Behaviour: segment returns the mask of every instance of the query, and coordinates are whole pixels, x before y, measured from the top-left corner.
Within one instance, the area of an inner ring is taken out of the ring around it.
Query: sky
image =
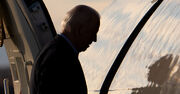
[[[98,94],[98,92],[94,92],[95,90],[99,90],[106,75],[109,69],[126,40],[140,20],[152,5],[151,0],[43,0],[47,7],[52,19],[57,32],[59,33],[61,30],[60,24],[66,12],[75,6],[75,5],[84,4],[88,5],[94,8],[100,13],[101,17],[101,23],[97,38],[97,42],[92,44],[87,50],[87,51],[80,54],[79,58],[84,71],[88,87],[90,94]],[[153,64],[155,64],[164,57],[167,59],[172,56],[174,58],[168,62],[172,63],[175,62],[173,67],[171,64],[172,70],[168,72],[171,74],[168,79],[175,79],[173,75],[177,73],[179,68],[180,62],[176,61],[176,57],[180,56],[180,36],[180,0],[164,0],[161,6],[160,6],[149,20],[136,39],[123,61],[118,71],[116,76],[112,83],[111,90],[119,90],[110,92],[109,94],[120,94],[117,92],[121,91],[124,94],[129,94],[132,92],[127,88],[143,87],[156,82],[151,82],[148,77],[151,71]],[[4,48],[0,48],[0,60],[0,64],[4,66],[8,62],[5,53]],[[179,82],[176,83],[179,84]]]
[[[0,68],[2,68],[9,67],[9,63],[7,55],[5,49],[5,47],[1,47],[3,48],[0,48]]]

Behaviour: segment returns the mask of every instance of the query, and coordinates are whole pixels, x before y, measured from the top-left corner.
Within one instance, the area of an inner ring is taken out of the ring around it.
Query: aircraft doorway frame
[[[47,10],[42,0],[1,0],[0,3],[0,11],[4,15],[0,15],[0,19],[2,19],[3,24],[0,26],[3,26],[4,30],[3,29],[2,35],[5,31],[5,37],[2,38],[3,41],[4,39],[4,43],[10,64],[10,68],[12,76],[14,88],[14,93],[17,94],[30,94],[29,83],[29,81],[31,73],[32,66],[37,56],[45,44],[49,41],[53,39],[53,37],[57,35],[51,19]]]

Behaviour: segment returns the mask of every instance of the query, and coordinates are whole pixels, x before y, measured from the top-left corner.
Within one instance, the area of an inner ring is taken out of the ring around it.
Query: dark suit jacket
[[[72,48],[68,43],[63,37],[58,35],[58,36],[45,47],[40,54],[37,60],[34,64],[34,66],[32,70],[32,74],[30,84],[31,94],[87,94],[87,88],[83,71],[82,72],[82,68],[78,59],[78,56]]]

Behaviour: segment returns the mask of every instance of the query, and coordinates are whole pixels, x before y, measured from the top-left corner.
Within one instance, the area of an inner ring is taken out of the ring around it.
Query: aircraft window
[[[100,29],[98,33],[98,39],[97,43],[92,44],[90,48],[85,52],[80,54],[80,59],[85,75],[87,83],[89,94],[93,93],[99,93],[99,91],[108,71],[120,50],[123,45],[128,37],[131,33],[134,28],[140,20],[145,14],[152,5],[150,0],[141,2],[141,0],[137,1],[130,0],[126,1],[120,0],[119,1],[113,0],[99,0],[83,1],[79,0],[79,2],[73,2],[73,0],[61,1],[59,1],[55,3],[52,2],[54,1],[48,2],[48,0],[44,0],[45,3],[49,11],[56,28],[57,31],[60,32],[60,22],[62,19],[65,13],[74,6],[78,4],[84,4],[89,5],[96,9],[100,12],[101,18],[101,24]],[[62,8],[55,7],[51,7],[57,5],[53,5],[56,4]],[[57,12],[56,8],[61,9]],[[63,8],[61,5],[59,4],[63,4]],[[101,6],[102,7],[97,7],[97,6]],[[142,3],[139,5],[137,4]]]
[[[173,94],[180,93],[179,88],[179,84],[180,84],[178,80],[180,77],[179,73],[180,73],[179,65],[180,63],[179,58],[180,54],[180,39],[178,36],[180,35],[179,31],[180,27],[180,8],[178,0],[165,0],[162,4],[156,11],[142,30],[135,41],[134,42],[126,56],[118,71],[115,76],[115,78],[112,83],[110,89],[111,91],[107,94],[120,94],[118,93],[127,94]]]
[[[84,71],[88,88],[88,94],[98,94],[102,84],[109,70],[120,50],[129,36],[132,32],[135,27],[141,19],[150,8],[156,0],[94,0],[58,0],[60,1],[54,0],[43,0],[45,3],[51,16],[57,32],[59,33],[61,31],[60,24],[66,12],[74,6],[78,4],[84,4],[89,5],[96,9],[100,12],[101,18],[101,23],[97,38],[97,42],[92,44],[85,52],[81,53],[79,58]],[[178,54],[180,50],[178,47],[179,42],[178,40],[178,32],[180,25],[178,28],[179,17],[178,10],[178,0],[173,1],[169,0],[164,0],[163,5],[160,6],[153,15],[140,33],[127,54],[114,79],[110,88],[109,94],[136,94],[136,92],[140,92],[141,88],[146,88],[147,84],[158,86],[158,84],[152,84],[147,80],[151,78],[147,78],[149,69],[155,67],[149,67],[154,65],[152,63],[158,61],[158,59],[163,58],[162,60],[169,58],[174,57],[173,62],[178,62]],[[174,67],[173,70],[175,70],[179,67]],[[170,35],[169,38],[166,36]],[[149,75],[154,75],[153,73]],[[175,11],[172,10],[175,9]]]
[[[141,5],[140,6],[138,5],[140,1],[122,1],[118,0],[120,1],[114,1],[107,7],[104,10],[101,14],[101,23],[100,30],[98,34],[98,39],[97,43],[95,43],[89,48],[87,52],[83,53],[82,54],[80,59],[82,60],[85,72],[85,75],[87,75],[86,79],[89,86],[89,92],[94,94],[95,92],[98,93],[105,78],[107,73],[109,70],[117,55],[127,39],[130,34],[140,20],[145,14],[151,6],[152,6],[151,1],[143,1]]]
[[[159,6],[162,2],[164,0],[158,0],[148,11],[141,20],[132,32],[126,41],[119,53],[110,69],[104,81],[100,91],[100,94],[107,94],[112,81],[121,64],[129,49],[136,38],[141,30],[149,19]],[[154,2],[153,0],[152,2]]]

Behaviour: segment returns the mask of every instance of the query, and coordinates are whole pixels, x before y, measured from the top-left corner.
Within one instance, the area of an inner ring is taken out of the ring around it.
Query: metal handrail
[[[10,94],[9,91],[9,81],[6,79],[3,80],[4,90],[4,94]]]

